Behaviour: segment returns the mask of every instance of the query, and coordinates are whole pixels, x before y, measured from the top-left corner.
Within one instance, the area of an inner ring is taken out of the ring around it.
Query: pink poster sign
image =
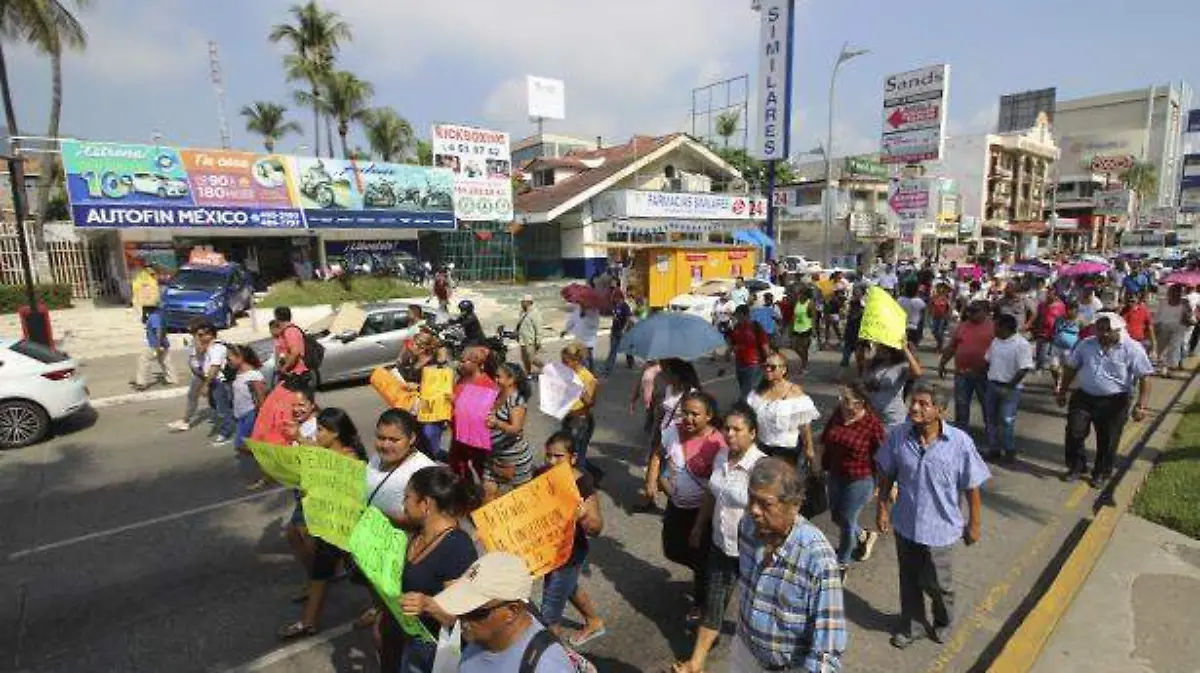
[[[498,390],[478,385],[465,385],[454,399],[454,438],[463,444],[488,451],[492,448],[490,431],[486,423],[498,394]]]

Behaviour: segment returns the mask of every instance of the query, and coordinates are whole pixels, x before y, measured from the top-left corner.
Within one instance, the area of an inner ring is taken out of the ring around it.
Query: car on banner
[[[676,296],[667,303],[670,310],[689,313],[710,322],[714,322],[717,299],[721,294],[732,292],[736,284],[734,279],[711,279],[702,283],[687,293]],[[772,294],[773,299],[777,301],[783,297],[786,288],[755,278],[746,278],[743,282],[752,295],[760,298],[767,293]]]
[[[189,192],[188,183],[184,180],[147,172],[138,172],[130,176],[130,185],[135,193],[158,196],[164,198],[182,198],[187,196]]]
[[[189,264],[182,267],[165,285],[161,292],[161,308],[168,331],[185,332],[191,322],[198,319],[209,321],[219,330],[234,326],[237,316],[251,309],[253,290],[253,278],[239,263],[219,264]]]
[[[77,374],[78,363],[67,355],[33,342],[22,340],[0,340],[0,449],[18,448],[39,442],[47,436],[54,421],[63,420],[88,408],[90,404],[85,380]]]

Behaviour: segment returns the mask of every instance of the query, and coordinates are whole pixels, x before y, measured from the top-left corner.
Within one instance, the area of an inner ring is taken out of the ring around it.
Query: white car
[[[823,265],[818,261],[811,260],[799,255],[790,255],[785,257],[781,260],[781,264],[785,270],[790,272],[809,273],[819,272]]]
[[[68,356],[33,342],[0,339],[0,449],[20,448],[40,441],[48,434],[51,422],[64,419],[88,407],[90,403],[85,380],[77,374],[77,363]]]
[[[723,293],[731,292],[735,286],[735,280],[714,279],[703,282],[689,292],[678,296],[667,302],[670,310],[690,313],[710,322],[714,322],[714,310],[719,296]],[[761,298],[763,294],[770,293],[775,301],[782,298],[785,291],[783,287],[752,278],[743,281],[752,294]]]

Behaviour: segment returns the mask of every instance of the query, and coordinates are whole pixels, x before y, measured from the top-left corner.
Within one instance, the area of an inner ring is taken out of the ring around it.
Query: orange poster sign
[[[562,463],[533,480],[476,510],[471,515],[479,538],[487,551],[507,551],[523,558],[535,578],[540,577],[564,564],[570,557],[573,545],[577,510],[582,500],[575,483],[573,468],[568,464]]]
[[[370,380],[371,385],[385,402],[392,408],[401,409],[411,412],[416,407],[417,395],[415,391],[408,390],[403,383],[390,369],[383,367],[378,367],[372,373]]]

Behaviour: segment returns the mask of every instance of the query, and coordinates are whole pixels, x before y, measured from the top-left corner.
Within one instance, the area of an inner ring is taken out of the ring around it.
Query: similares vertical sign
[[[789,151],[793,48],[794,40],[794,0],[765,0],[761,3],[757,110],[758,122],[757,156],[764,161],[787,159]]]

